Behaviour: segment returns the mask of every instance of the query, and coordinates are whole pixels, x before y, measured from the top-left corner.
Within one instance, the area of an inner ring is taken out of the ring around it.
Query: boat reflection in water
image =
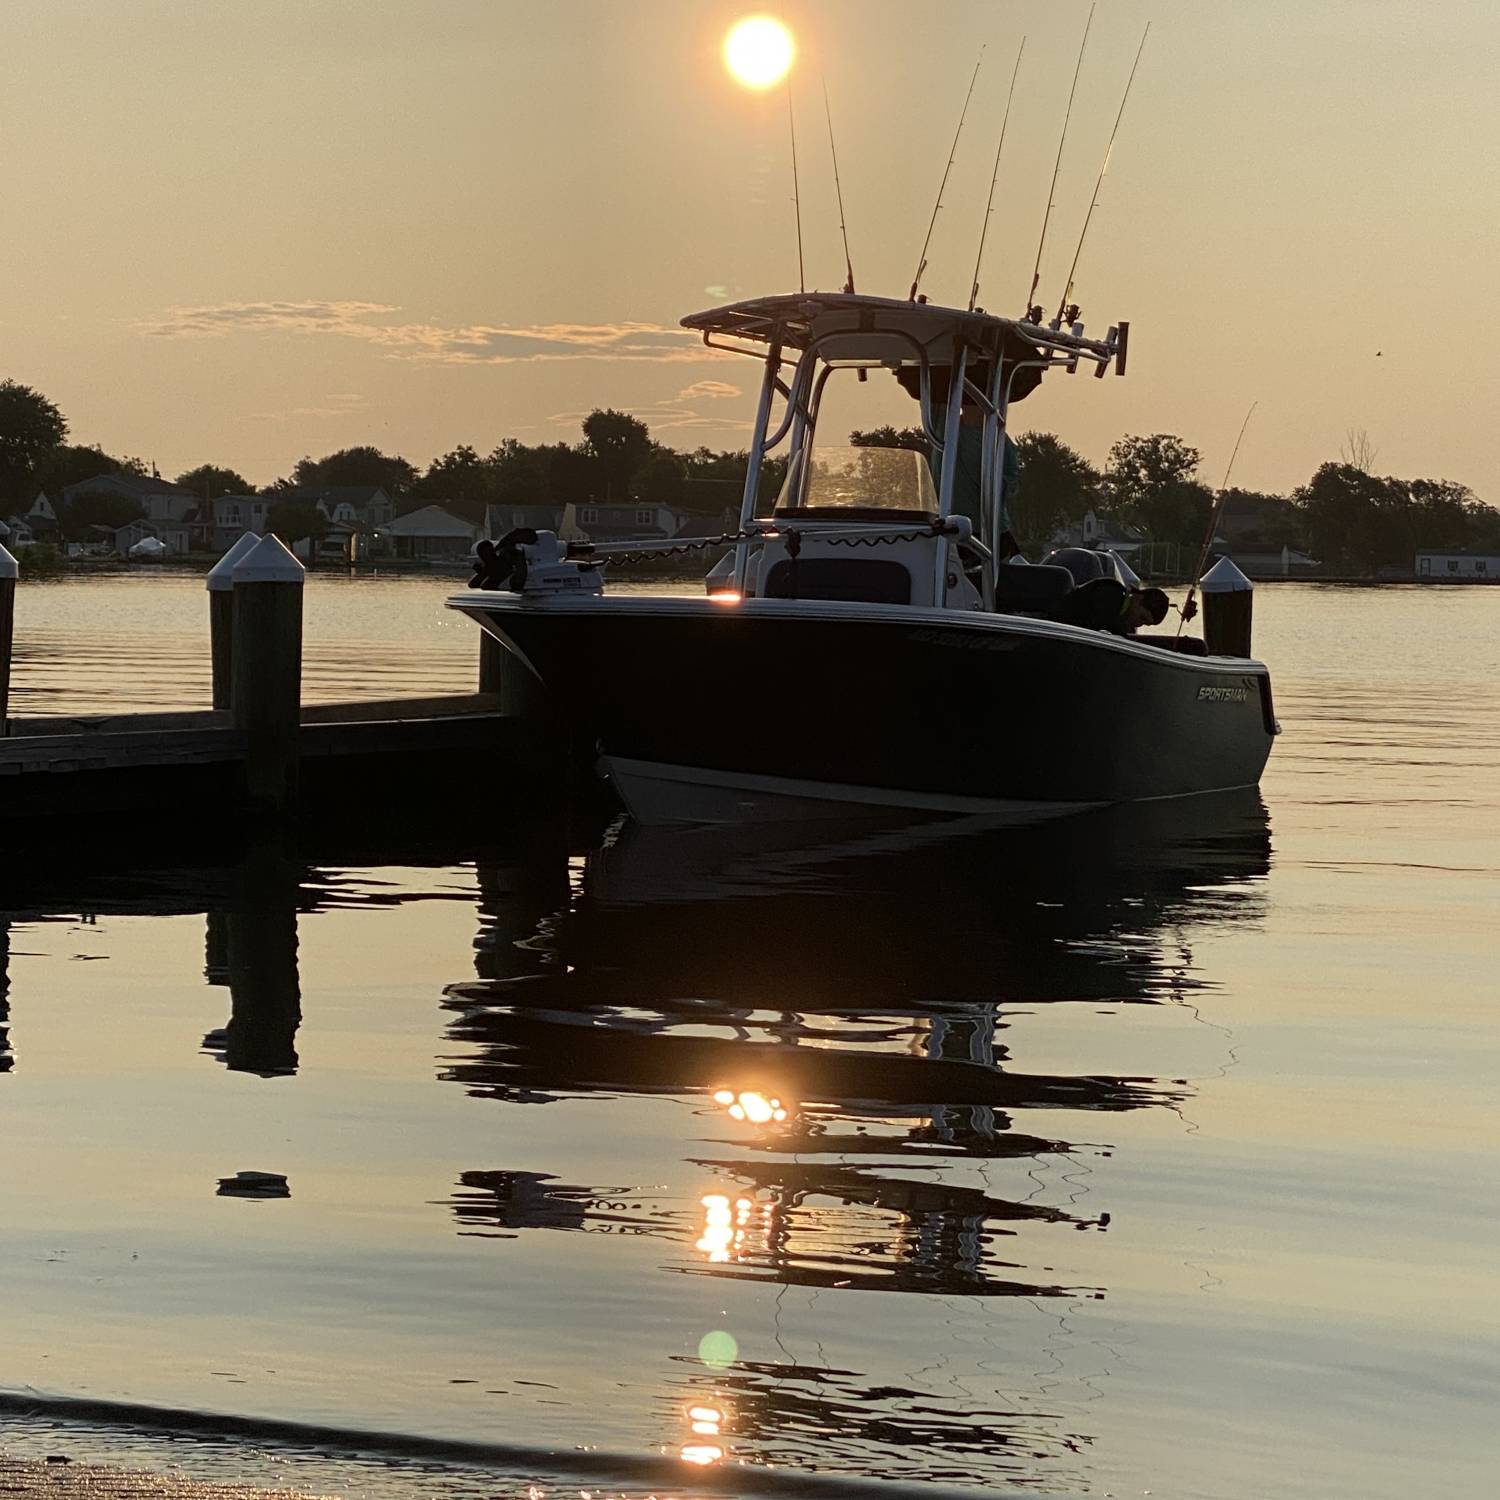
[[[674,1096],[691,1107],[684,1161],[702,1177],[695,1188],[580,1187],[510,1170],[464,1172],[450,1205],[466,1233],[514,1234],[544,1228],[650,1237],[671,1272],[814,1290],[1102,1300],[1106,1289],[1059,1278],[1052,1230],[1107,1232],[1110,1213],[1041,1202],[1034,1176],[1011,1194],[989,1184],[1058,1158],[1107,1157],[1108,1145],[1065,1139],[1046,1122],[1164,1106],[1180,1108],[1192,1091],[1181,1079],[1030,1070],[1009,1044],[1013,1017],[1050,1003],[1181,1004],[1210,982],[1193,969],[1192,934],[1206,924],[1257,919],[1271,851],[1265,808],[1256,794],[1129,808],[1005,832],[965,823],[821,829],[816,847],[791,847],[807,829],[621,829],[573,868],[569,899],[534,924],[516,923],[503,873],[480,871],[487,918],[477,948],[478,980],[451,986],[447,1076],[473,1095],[529,1105],[597,1095]],[[667,1430],[688,1411],[716,1411],[715,1430],[681,1436],[683,1458],[839,1467],[914,1477],[987,1481],[1088,1440],[1031,1410],[994,1410],[982,1397],[948,1405],[914,1383],[879,1382],[850,1369],[748,1361],[690,1358],[668,1394]],[[933,1351],[907,1350],[917,1366]]]

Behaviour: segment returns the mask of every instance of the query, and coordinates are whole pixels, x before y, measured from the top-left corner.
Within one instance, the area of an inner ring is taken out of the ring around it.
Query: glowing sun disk
[[[795,45],[790,31],[779,21],[769,16],[752,16],[737,23],[727,34],[723,46],[724,63],[735,80],[749,88],[759,90],[770,88],[784,79],[795,57]]]

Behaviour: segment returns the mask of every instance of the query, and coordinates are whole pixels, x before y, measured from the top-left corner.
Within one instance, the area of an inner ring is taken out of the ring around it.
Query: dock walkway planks
[[[245,742],[226,711],[189,712],[36,717],[11,721],[9,735],[0,739],[0,818],[124,810],[167,795],[175,780],[195,779],[194,785],[240,802]],[[346,783],[375,792],[381,781],[414,772],[490,773],[503,778],[509,770],[534,772],[556,757],[545,730],[534,721],[503,713],[499,695],[475,693],[437,697],[303,706],[301,711],[298,750],[305,792],[318,797]]]

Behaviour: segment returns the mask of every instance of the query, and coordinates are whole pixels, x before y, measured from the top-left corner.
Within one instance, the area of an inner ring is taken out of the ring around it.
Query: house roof
[[[429,505],[395,519],[384,528],[390,533],[397,536],[455,537],[473,539],[481,528],[437,505]]]
[[[689,514],[673,535],[682,538],[698,538],[718,536],[726,531],[734,531],[736,526],[732,523],[726,526],[726,522],[733,513],[732,509],[727,509],[709,514]]]
[[[320,501],[333,506],[344,503],[360,507],[370,504],[378,497],[389,499],[388,493],[380,486],[321,486],[312,485],[293,487],[276,492],[279,498],[301,499]]]
[[[126,472],[97,475],[64,488],[63,495],[68,498],[75,494],[106,484],[125,489],[142,496],[151,495],[168,495],[194,499],[198,498],[194,491],[156,477],[146,476]]]
[[[492,502],[486,505],[486,528],[493,531],[498,524],[529,527],[535,529],[555,530],[560,522],[563,511],[562,505]]]

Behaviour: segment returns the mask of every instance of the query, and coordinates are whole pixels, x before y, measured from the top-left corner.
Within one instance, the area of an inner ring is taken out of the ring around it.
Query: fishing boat
[[[590,746],[629,812],[646,823],[818,815],[879,807],[1024,820],[1110,804],[1256,786],[1276,733],[1268,668],[1246,655],[1206,654],[1200,642],[1067,624],[1069,596],[1083,587],[1065,567],[1015,564],[1001,554],[1006,485],[1002,445],[1012,404],[1033,397],[1047,376],[1126,370],[1128,324],[1089,339],[1081,323],[1035,321],[862,294],[811,292],[743,300],[683,319],[711,347],[754,355],[763,367],[737,532],[715,541],[732,547],[732,571],[715,594],[611,593],[603,582],[610,563],[650,545],[565,542],[546,532],[518,532],[503,540],[487,584],[446,601],[489,633],[539,682],[559,722]],[[896,377],[915,398],[930,453],[845,445],[843,431],[819,432],[834,390]],[[772,494],[762,477],[785,444],[785,477]]]

